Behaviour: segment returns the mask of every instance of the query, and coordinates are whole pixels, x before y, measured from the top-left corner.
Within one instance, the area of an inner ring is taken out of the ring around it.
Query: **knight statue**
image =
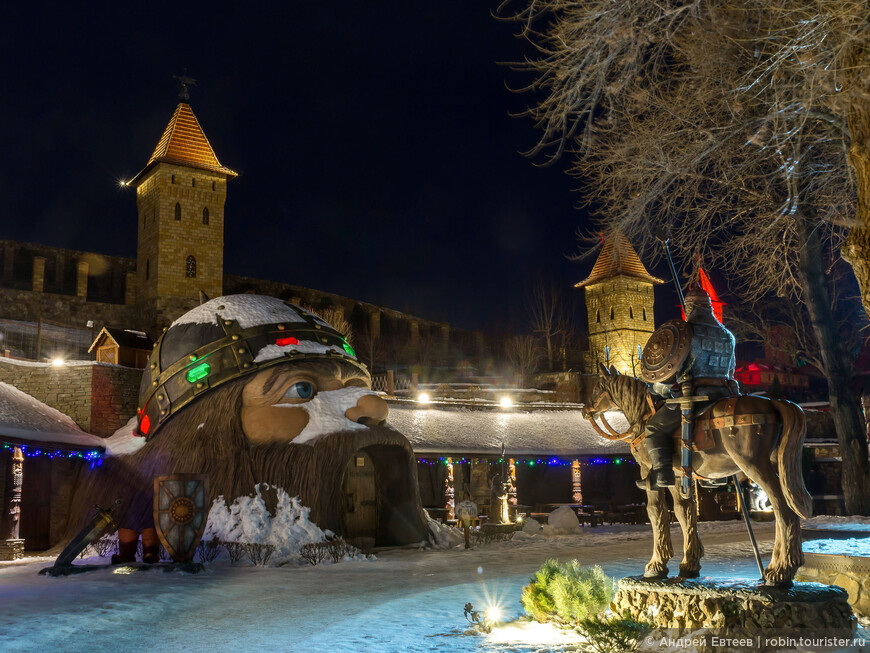
[[[735,337],[714,315],[710,296],[696,282],[685,296],[686,321],[672,320],[659,327],[650,338],[643,352],[642,365],[642,379],[651,385],[652,392],[663,397],[690,396],[707,398],[694,404],[694,413],[698,415],[720,398],[739,395],[739,386],[734,379],[735,363]],[[680,405],[669,403],[662,406],[646,425],[647,450],[651,460],[651,470],[647,478],[638,481],[638,487],[647,490],[655,490],[676,485],[672,464],[674,455],[674,433],[681,425]]]

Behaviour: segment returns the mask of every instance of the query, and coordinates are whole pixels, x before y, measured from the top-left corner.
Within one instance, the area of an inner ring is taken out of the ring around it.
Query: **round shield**
[[[677,374],[682,364],[686,359],[691,348],[692,336],[691,326],[683,320],[675,319],[667,322],[662,325],[652,334],[642,352],[641,367],[641,378],[648,383],[669,381]]]
[[[208,513],[208,476],[196,474],[176,474],[154,477],[154,522],[159,539],[173,560],[180,562],[191,560],[205,529]]]

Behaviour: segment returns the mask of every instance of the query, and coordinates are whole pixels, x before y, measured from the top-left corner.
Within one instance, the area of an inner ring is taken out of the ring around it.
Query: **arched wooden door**
[[[362,548],[367,549],[375,545],[377,535],[378,513],[376,481],[374,464],[371,457],[363,451],[357,451],[346,466],[342,490],[344,510],[344,538]]]

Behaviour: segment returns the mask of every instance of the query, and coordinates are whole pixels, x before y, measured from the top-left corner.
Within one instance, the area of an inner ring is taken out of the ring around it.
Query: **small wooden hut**
[[[148,358],[152,351],[154,343],[152,339],[143,332],[139,331],[103,327],[89,348],[88,353],[95,351],[95,361],[142,369],[147,365]]]

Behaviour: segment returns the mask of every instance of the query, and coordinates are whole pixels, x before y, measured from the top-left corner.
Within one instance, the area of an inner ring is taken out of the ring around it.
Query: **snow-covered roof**
[[[597,434],[587,420],[582,417],[579,410],[538,410],[530,412],[431,408],[420,409],[391,404],[387,423],[407,437],[416,454],[500,454],[503,442],[507,455],[553,455],[562,457],[624,454],[630,452],[626,443],[609,441]],[[625,430],[627,424],[620,412],[607,415],[609,423],[616,429]]]
[[[39,445],[48,444],[69,448],[94,449],[103,448],[105,442],[100,438],[82,431],[70,417],[36,399],[11,385],[0,382],[0,438],[12,439],[17,443]]]

